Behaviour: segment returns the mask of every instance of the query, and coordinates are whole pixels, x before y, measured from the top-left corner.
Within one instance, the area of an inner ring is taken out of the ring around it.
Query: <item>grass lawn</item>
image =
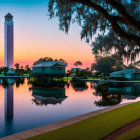
[[[67,77],[63,77],[64,82],[65,81],[70,80],[72,80],[72,77],[68,77],[67,79]]]
[[[60,79],[54,78],[52,79],[55,81],[60,81],[61,80],[65,82],[69,80],[73,80],[72,79],[71,77],[64,77]]]
[[[68,126],[46,133],[33,137],[29,138],[29,140],[45,140],[43,139],[52,140],[98,140],[106,136],[125,125],[136,120],[140,118],[140,102],[136,102],[138,103],[135,103],[110,111],[96,116],[85,120],[72,125]]]
[[[4,76],[4,74],[0,74],[0,76]]]
[[[93,77],[89,77],[86,79],[95,79]]]
[[[31,74],[24,74],[24,76],[29,76]]]
[[[118,138],[116,139],[119,140],[130,140],[140,137],[140,126],[137,126],[137,127],[125,133]]]
[[[102,79],[103,81],[103,78],[99,77],[89,77],[86,79],[97,79],[101,80]]]

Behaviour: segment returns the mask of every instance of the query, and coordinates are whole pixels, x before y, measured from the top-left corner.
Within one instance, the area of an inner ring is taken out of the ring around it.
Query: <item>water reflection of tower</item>
[[[13,85],[11,85],[7,88],[5,88],[5,119],[10,120],[14,119],[13,118]]]

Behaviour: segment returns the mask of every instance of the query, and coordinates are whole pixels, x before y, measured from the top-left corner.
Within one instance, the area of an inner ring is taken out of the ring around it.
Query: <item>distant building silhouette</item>
[[[13,17],[9,12],[5,17],[5,67],[13,68],[14,51],[14,33],[13,29],[14,31],[13,25],[14,25],[13,21]]]

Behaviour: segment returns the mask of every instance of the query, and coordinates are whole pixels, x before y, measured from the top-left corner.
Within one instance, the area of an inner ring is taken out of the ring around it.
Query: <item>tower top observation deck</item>
[[[5,21],[11,21],[13,18],[12,14],[10,13],[8,13],[5,17]]]

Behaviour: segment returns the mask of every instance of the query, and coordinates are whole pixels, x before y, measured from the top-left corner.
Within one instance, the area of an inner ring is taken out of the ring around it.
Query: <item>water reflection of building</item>
[[[65,88],[61,89],[52,89],[42,88],[36,89],[38,88],[33,88],[32,91],[32,96],[35,98],[31,100],[37,105],[42,105],[40,106],[45,105],[52,104],[54,105],[59,103],[60,104],[68,97],[66,96],[65,95]]]
[[[5,117],[7,120],[11,120],[13,117],[13,85],[11,85],[7,88],[5,88]]]
[[[129,99],[133,99],[137,98],[140,94],[140,85],[138,84],[131,84],[130,86],[118,88],[108,88],[108,92],[111,93],[116,93],[124,95],[125,98]]]
[[[132,100],[137,98],[140,94],[140,84],[138,84],[134,83],[136,84],[132,84],[128,85],[127,83],[126,87],[114,87],[107,85],[109,86],[105,85],[98,85],[95,92],[94,91],[94,95],[102,97],[100,98],[102,99],[95,101],[95,103],[98,107],[99,106],[105,106],[119,104],[123,99],[127,99],[128,100],[132,99]]]

